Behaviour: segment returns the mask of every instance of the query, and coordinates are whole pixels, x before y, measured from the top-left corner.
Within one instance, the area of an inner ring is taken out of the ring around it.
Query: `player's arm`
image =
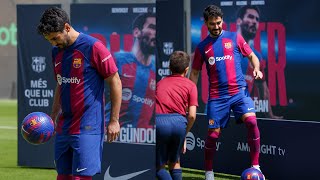
[[[193,69],[192,68],[189,79],[195,83],[196,85],[197,83],[199,74],[199,70]]]
[[[57,117],[61,110],[60,99],[60,89],[58,83],[56,84],[55,93],[53,99],[52,109],[51,113],[51,117],[55,124],[56,126]]]
[[[191,129],[195,121],[196,117],[196,112],[197,106],[190,106],[188,110],[188,116],[187,118],[188,122],[186,130],[186,133],[188,133]]]
[[[122,98],[122,86],[120,78],[118,72],[117,72],[106,78],[106,82],[109,84],[110,90],[111,109],[110,116],[110,120],[107,129],[107,137],[108,137],[107,141],[110,142],[115,141],[120,131],[119,118],[120,109]]]
[[[192,68],[190,74],[189,79],[192,81],[196,84],[197,84],[199,73],[201,70],[203,62],[204,62],[200,51],[198,47],[195,50],[195,51],[193,55]]]
[[[253,76],[254,74],[255,79],[262,79],[263,77],[263,75],[261,71],[260,70],[260,65],[258,57],[253,53],[255,52],[251,52],[248,56],[248,58],[250,62],[254,69],[253,72]]]

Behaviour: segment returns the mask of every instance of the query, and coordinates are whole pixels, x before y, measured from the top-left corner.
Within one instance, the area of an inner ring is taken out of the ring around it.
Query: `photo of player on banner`
[[[142,143],[155,144],[154,116],[156,77],[155,53],[156,37],[156,27],[155,4],[111,4],[95,5],[93,4],[84,6],[84,5],[71,5],[71,14],[74,25],[80,29],[103,42],[109,49],[115,60],[119,70],[119,74],[122,84],[122,100],[119,120],[121,127],[118,141],[124,143]],[[111,106],[110,101],[107,101],[105,111],[106,122],[109,120]],[[85,8],[94,8],[93,14],[86,14]],[[105,92],[107,97],[110,92]],[[98,20],[93,22],[92,19]]]
[[[258,7],[259,6],[247,5],[239,8],[238,10],[236,22],[237,26],[237,32],[242,35],[245,40],[250,46],[256,55],[257,55],[260,62],[260,69],[265,76],[266,62],[262,56],[261,52],[258,52],[253,46],[253,42],[257,32],[259,28],[260,16],[260,11]],[[264,109],[255,107],[255,109],[261,111],[265,117],[276,119],[280,119],[284,116],[278,116],[274,115],[270,102],[270,94],[268,86],[266,81],[266,77],[260,80],[255,80],[253,76],[253,68],[246,57],[243,57],[241,64],[242,70],[246,81],[248,85],[248,90],[252,98],[256,101],[260,101],[267,105]],[[257,106],[257,102],[255,105]]]

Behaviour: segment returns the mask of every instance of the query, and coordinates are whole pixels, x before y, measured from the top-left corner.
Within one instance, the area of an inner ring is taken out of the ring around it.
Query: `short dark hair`
[[[133,29],[137,28],[141,30],[141,28],[142,30],[145,23],[147,18],[150,17],[156,17],[156,14],[154,13],[142,13],[144,14],[139,14],[134,20],[132,25],[132,29]]]
[[[64,29],[65,22],[66,23],[70,24],[70,21],[68,15],[63,9],[56,7],[52,7],[45,10],[41,17],[40,22],[37,28],[38,33],[42,35],[46,35],[53,32],[62,32]]]
[[[245,14],[248,9],[252,9],[256,10],[259,15],[260,15],[260,11],[258,7],[254,5],[248,5],[240,7],[240,9],[238,11],[237,18],[243,19]]]
[[[189,65],[190,60],[190,56],[186,53],[182,51],[175,51],[170,55],[169,59],[170,61],[170,70],[171,70],[173,74],[182,74]]]
[[[217,6],[213,5],[210,5],[206,7],[203,12],[203,16],[205,20],[206,21],[207,21],[209,17],[219,17],[223,18],[223,13],[221,9]]]

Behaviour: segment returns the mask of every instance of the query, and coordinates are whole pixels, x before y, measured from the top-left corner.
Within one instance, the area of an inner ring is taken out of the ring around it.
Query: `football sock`
[[[173,180],[182,180],[182,169],[173,169],[169,171],[171,176]]]
[[[172,179],[170,175],[166,170],[167,169],[162,168],[158,170],[156,174],[156,175],[158,179],[159,180],[171,180]]]
[[[260,141],[260,133],[257,125],[257,121],[255,116],[250,116],[246,118],[244,122],[247,128],[248,132],[247,141],[248,139],[248,144],[250,148],[250,152],[251,164],[254,165],[259,165],[259,159]]]
[[[58,174],[57,176],[57,180],[72,180],[72,176],[70,175],[64,175]]]
[[[206,171],[205,174],[205,180],[214,180],[214,173],[211,171]]]
[[[84,176],[74,175],[72,180],[92,180],[92,177],[90,176]]]
[[[207,140],[206,138],[205,145],[205,171],[212,171],[213,169],[213,161],[214,155],[216,151],[216,143],[220,133],[218,132],[212,131],[208,131]]]
[[[260,166],[258,165],[253,165],[252,167],[260,171],[261,172]]]

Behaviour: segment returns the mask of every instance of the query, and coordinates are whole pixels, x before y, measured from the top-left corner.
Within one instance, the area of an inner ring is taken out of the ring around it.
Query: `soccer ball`
[[[243,173],[241,175],[241,180],[265,180],[264,175],[258,170],[252,167],[253,168],[249,168],[243,171]]]
[[[53,121],[46,113],[40,112],[34,112],[27,115],[22,122],[21,127],[21,133],[24,139],[28,142],[32,144],[37,145],[42,144],[50,140],[54,133],[54,125]]]

